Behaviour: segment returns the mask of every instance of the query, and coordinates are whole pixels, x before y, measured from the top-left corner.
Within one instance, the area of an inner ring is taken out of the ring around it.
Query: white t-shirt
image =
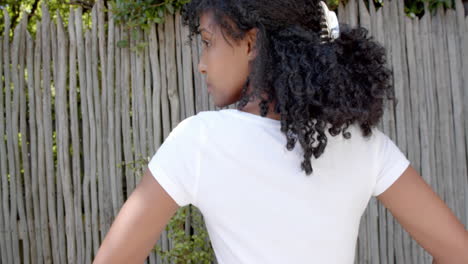
[[[298,143],[293,151],[286,150],[286,139],[280,128],[279,121],[232,109],[201,112],[182,121],[171,133],[149,163],[149,168],[155,178],[180,207],[192,203],[201,210],[219,264],[253,263],[257,264],[312,263],[353,263],[360,219],[371,197],[381,194],[398,178],[409,165],[409,161],[393,142],[384,134],[375,128],[370,138],[364,138],[358,126],[350,126],[351,138],[345,140],[341,134],[334,137],[327,133],[328,143],[323,154],[317,159],[312,160],[313,173],[308,177],[301,169],[302,149]]]

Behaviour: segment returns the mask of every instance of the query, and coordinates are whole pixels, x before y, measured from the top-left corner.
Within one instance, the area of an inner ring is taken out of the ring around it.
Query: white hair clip
[[[322,9],[323,13],[322,26],[324,27],[324,31],[322,31],[321,38],[323,39],[322,43],[329,41],[327,40],[333,41],[333,40],[338,38],[340,34],[339,25],[338,19],[335,12],[328,9],[328,7],[325,2],[321,1],[319,3]]]

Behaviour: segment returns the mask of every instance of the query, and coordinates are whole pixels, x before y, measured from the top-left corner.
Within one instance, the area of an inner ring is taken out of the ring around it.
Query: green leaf
[[[173,3],[168,3],[165,5],[167,10],[172,14],[173,14],[175,13],[174,8],[172,4]]]
[[[128,40],[121,40],[117,42],[117,46],[120,48],[125,48],[129,46],[129,44]]]
[[[164,19],[160,17],[155,17],[153,20],[154,22],[158,24],[162,24],[164,21]]]
[[[160,17],[164,17],[164,13],[163,9],[159,8],[158,11],[158,16]]]

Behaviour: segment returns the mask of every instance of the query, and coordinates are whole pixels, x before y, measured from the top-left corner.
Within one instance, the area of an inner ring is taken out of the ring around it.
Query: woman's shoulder
[[[192,134],[197,131],[205,131],[208,129],[219,126],[221,122],[226,122],[226,116],[222,112],[218,111],[200,111],[194,115],[186,117],[178,123],[171,133],[179,133],[182,131]]]
[[[236,109],[222,109],[218,110],[201,111],[196,114],[185,119],[184,121],[188,119],[188,122],[199,123],[205,126],[218,126],[218,127],[224,123],[224,125],[234,125],[234,120],[240,120],[251,119],[255,121],[257,119],[266,119],[259,116],[252,117],[253,114],[243,112]]]

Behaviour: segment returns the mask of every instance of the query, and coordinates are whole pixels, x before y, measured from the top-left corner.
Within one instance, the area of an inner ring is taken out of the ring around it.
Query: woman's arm
[[[143,263],[158,240],[162,231],[165,227],[167,223],[177,210],[178,206],[175,202],[165,191],[154,178],[148,168],[138,185],[124,204],[101,245],[94,260],[93,264],[106,263]]]
[[[468,263],[468,232],[463,225],[446,205],[414,169],[410,165],[395,183],[383,193],[377,197],[392,214],[409,234],[425,249],[434,257],[434,263],[441,264],[464,264]]]

